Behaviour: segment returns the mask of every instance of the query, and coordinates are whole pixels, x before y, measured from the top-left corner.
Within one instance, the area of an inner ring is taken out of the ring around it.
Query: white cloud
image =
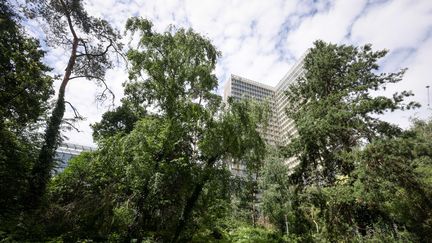
[[[394,71],[401,67],[410,67],[403,82],[389,88],[388,92],[411,88],[417,95],[415,99],[425,105],[426,91],[424,87],[429,84],[430,56],[432,56],[432,42],[428,36],[432,30],[432,2],[428,0],[415,1],[401,0],[372,2],[364,0],[309,1],[259,0],[244,1],[200,0],[161,0],[144,1],[88,0],[85,7],[91,15],[104,18],[116,27],[122,29],[128,17],[139,15],[152,20],[156,29],[161,32],[170,24],[186,28],[190,27],[210,38],[223,55],[219,62],[215,71],[221,83],[232,73],[274,86],[285,74],[294,61],[309,48],[316,39],[321,39],[335,43],[356,44],[372,43],[375,49],[387,48],[391,50],[387,59],[382,62],[384,71]],[[91,130],[87,125],[99,120],[106,107],[98,107],[95,102],[95,85],[86,80],[73,80],[69,85],[66,96],[88,119],[79,126],[85,133],[68,133],[72,142],[91,145]],[[115,92],[118,98],[122,96],[122,83],[127,77],[126,72],[121,68],[107,73],[107,82]],[[46,60],[59,72],[63,71],[68,53],[61,50],[52,50]],[[415,113],[405,113],[385,116],[401,124],[408,124],[407,117]],[[423,107],[419,112],[430,115],[430,111]]]
[[[339,0],[334,2],[328,11],[319,12],[313,16],[301,18],[301,22],[298,28],[289,33],[286,43],[287,47],[294,53],[296,58],[300,57],[307,49],[311,47],[313,42],[318,39],[335,43],[340,43],[348,33],[350,25],[366,4],[366,1],[362,0],[351,1]]]
[[[396,91],[409,90],[413,92],[415,96],[408,100],[419,102],[422,106],[422,107],[413,111],[407,112],[399,112],[392,116],[389,113],[389,119],[396,123],[405,127],[409,127],[409,117],[415,117],[423,119],[432,118],[432,113],[431,106],[428,106],[428,96],[426,86],[428,85],[432,87],[431,68],[432,46],[432,38],[430,38],[417,48],[416,54],[407,60],[408,71],[407,71],[403,80],[398,84],[392,87],[392,91]],[[429,94],[432,99],[432,92]],[[401,120],[398,116],[399,114],[402,119]]]
[[[426,38],[426,36],[431,29],[432,17],[432,2],[426,0],[420,1],[402,0],[392,1],[379,5],[360,18],[356,22],[353,26],[352,33],[352,40],[357,43],[372,43],[375,48],[395,50],[400,48],[415,47]]]
[[[373,43],[374,49],[390,49],[389,53],[382,63],[382,71],[387,72],[395,72],[402,68],[409,68],[402,81],[396,84],[389,85],[385,94],[390,95],[395,92],[401,92],[405,89],[413,92],[416,95],[407,100],[419,102],[422,106],[420,109],[385,114],[384,119],[399,125],[405,128],[409,127],[411,118],[415,117],[425,119],[432,116],[432,111],[427,106],[427,93],[426,86],[432,84],[432,80],[429,78],[432,52],[432,2],[428,1],[409,1],[401,0],[387,2],[378,5],[369,10],[354,23],[352,30],[351,41],[355,44]]]

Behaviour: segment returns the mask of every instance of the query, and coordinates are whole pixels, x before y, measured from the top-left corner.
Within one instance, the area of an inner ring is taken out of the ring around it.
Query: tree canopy
[[[329,44],[318,40],[306,56],[304,62],[304,76],[290,86],[286,94],[289,100],[286,110],[288,116],[294,123],[298,133],[282,151],[287,157],[297,157],[297,167],[289,172],[279,169],[282,173],[272,173],[272,168],[284,167],[279,157],[270,157],[265,167],[261,187],[263,191],[263,211],[269,221],[279,227],[280,232],[287,231],[283,224],[291,225],[289,239],[295,241],[319,241],[323,239],[331,241],[424,241],[429,238],[431,213],[430,202],[430,186],[424,182],[430,179],[430,165],[429,142],[423,139],[430,132],[425,129],[427,123],[415,122],[411,130],[404,131],[397,126],[381,120],[378,115],[388,111],[414,108],[420,106],[414,102],[403,102],[406,97],[412,96],[411,92],[405,91],[394,94],[390,99],[376,91],[384,89],[386,84],[399,82],[403,77],[404,69],[396,73],[379,73],[378,60],[386,55],[386,51],[373,51],[370,45],[359,47]]]
[[[132,18],[127,22],[126,29],[139,33],[140,39],[138,46],[130,49],[127,55],[131,63],[130,79],[125,85],[125,97],[122,104],[145,109],[133,124],[133,130],[124,133],[116,129],[112,135],[100,139],[98,151],[78,158],[67,171],[54,180],[50,192],[54,207],[52,213],[56,218],[67,218],[61,215],[71,212],[75,216],[54,226],[50,232],[60,232],[65,229],[74,240],[84,236],[92,239],[107,240],[112,236],[122,240],[141,239],[150,239],[176,242],[190,240],[195,232],[214,225],[208,218],[219,217],[226,212],[229,195],[229,172],[225,170],[228,160],[245,160],[259,162],[264,156],[264,143],[257,129],[264,116],[260,115],[261,109],[247,102],[232,103],[226,108],[221,102],[221,98],[214,93],[218,81],[213,73],[218,53],[209,40],[191,30],[169,28],[163,33],[154,32],[148,19]],[[216,209],[214,216],[206,215],[210,208]]]
[[[374,139],[395,136],[401,133],[400,128],[382,120],[376,116],[387,111],[393,111],[399,109],[410,109],[418,106],[416,102],[404,103],[404,98],[412,96],[412,92],[406,91],[395,93],[391,98],[381,95],[374,95],[373,92],[385,89],[386,84],[400,82],[405,71],[404,69],[396,73],[379,73],[377,61],[384,56],[388,51],[373,51],[370,44],[360,47],[330,44],[318,40],[305,58],[304,63],[305,74],[301,79],[291,85],[286,93],[289,101],[286,108],[287,116],[294,121],[299,136],[293,137],[288,148],[288,153],[298,158],[300,165],[297,172],[299,182],[308,184],[317,183],[335,183],[337,176],[349,175],[353,168],[352,164],[343,159],[344,153],[350,152],[353,148],[366,144]]]
[[[74,157],[64,171],[53,175],[54,155],[59,142],[66,106],[73,103],[66,100],[66,88],[71,79],[91,79],[104,88],[98,99],[104,100],[110,92],[104,78],[106,71],[115,65],[114,55],[121,54],[120,34],[104,20],[90,16],[81,0],[26,1],[25,15],[0,1],[0,183],[0,241],[11,242],[100,242],[411,242],[428,242],[432,237],[432,121],[413,120],[411,129],[403,129],[382,120],[380,115],[390,111],[417,108],[419,104],[405,101],[412,93],[406,90],[387,98],[382,92],[388,84],[395,84],[401,80],[406,69],[391,73],[382,73],[378,64],[388,51],[373,51],[371,45],[360,46],[340,45],[316,41],[303,60],[303,77],[291,84],[285,94],[288,101],[285,111],[297,130],[287,146],[281,147],[266,145],[261,135],[269,118],[269,107],[247,99],[222,101],[217,92],[218,80],[215,74],[216,64],[221,55],[209,39],[191,29],[168,26],[164,32],[156,31],[151,21],[140,17],[132,17],[126,22],[125,31],[132,39],[126,55],[129,78],[123,85],[125,94],[120,106],[105,113],[100,121],[92,125],[94,138],[99,148]],[[46,32],[46,48],[58,46],[70,51],[57,98],[52,105],[48,101],[53,93],[51,71],[43,62],[44,52],[35,39],[28,37],[21,26],[24,16],[38,19]],[[237,177],[229,171],[233,167],[243,171]],[[46,119],[51,105],[53,114]]]
[[[0,71],[2,75],[0,77],[0,107],[1,127],[7,126],[17,129],[24,127],[29,123],[35,123],[47,108],[46,100],[53,94],[52,85],[52,78],[47,74],[51,69],[41,62],[45,52],[40,49],[38,41],[25,35],[20,25],[17,21],[19,17],[9,7],[6,3],[2,2],[0,6],[0,27],[2,30],[0,34],[1,41],[0,46]]]
[[[17,222],[15,217],[25,205],[24,199],[28,189],[28,180],[31,168],[35,162],[34,158],[37,153],[37,146],[40,141],[37,129],[42,120],[48,107],[48,100],[53,93],[52,84],[53,80],[49,75],[50,68],[43,63],[43,59],[45,52],[41,50],[38,41],[26,35],[20,23],[20,18],[8,4],[2,1],[0,7],[0,126],[0,228],[10,230]]]

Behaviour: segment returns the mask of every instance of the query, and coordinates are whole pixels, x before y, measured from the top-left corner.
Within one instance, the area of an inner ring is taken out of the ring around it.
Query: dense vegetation
[[[57,99],[51,102],[53,87],[50,69],[42,62],[44,54],[37,40],[27,36],[20,24],[24,17],[6,3],[0,1],[0,117],[0,242],[41,241],[70,242],[93,241],[126,242],[362,242],[428,242],[432,237],[432,121],[414,120],[411,129],[404,130],[378,118],[383,112],[419,107],[417,103],[403,101],[412,93],[404,91],[389,98],[377,95],[388,83],[397,83],[402,79],[405,70],[395,73],[379,73],[378,60],[386,55],[386,51],[373,51],[370,45],[359,47],[316,42],[305,58],[303,77],[291,85],[286,93],[290,101],[285,111],[295,124],[297,132],[288,145],[276,147],[265,144],[258,131],[265,128],[269,116],[267,106],[246,100],[223,103],[215,92],[218,82],[214,72],[219,53],[208,39],[190,29],[171,27],[161,33],[154,30],[150,21],[137,17],[129,18],[124,31],[138,39],[135,46],[129,46],[127,52],[122,55],[118,32],[103,20],[88,16],[81,1],[52,0],[28,5],[26,15],[40,20],[46,27],[49,45],[61,44],[71,52]],[[67,96],[65,87],[69,81],[79,77],[94,80],[103,85],[106,70],[113,67],[109,56],[117,53],[129,61],[129,80],[124,83],[125,94],[120,106],[104,114],[101,121],[92,125],[98,150],[76,156],[62,173],[52,176],[50,172],[55,164],[54,152],[59,142]],[[228,164],[244,164],[247,169],[245,177],[231,176]],[[293,168],[288,167],[285,161],[294,156],[299,164]]]
[[[28,186],[32,168],[36,162],[41,136],[37,131],[44,119],[43,116],[49,107],[48,100],[53,93],[52,83],[53,79],[47,74],[50,70],[42,61],[45,53],[40,48],[38,41],[25,35],[20,23],[20,18],[15,11],[2,1],[0,7],[0,128],[0,217],[1,231],[6,230],[19,223],[17,218],[27,205],[23,202],[29,193]]]

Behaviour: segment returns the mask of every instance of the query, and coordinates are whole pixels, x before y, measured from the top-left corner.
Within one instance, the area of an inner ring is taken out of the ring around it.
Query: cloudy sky
[[[245,0],[241,1],[203,0],[88,0],[85,7],[91,15],[104,18],[121,30],[129,16],[140,16],[150,19],[154,24],[156,29],[162,31],[171,23],[179,27],[190,27],[211,39],[222,54],[215,71],[221,87],[230,74],[235,74],[270,85],[276,85],[294,63],[312,44],[314,40],[320,39],[334,43],[360,45],[371,43],[375,49],[389,49],[389,53],[381,63],[381,71],[392,72],[404,67],[408,68],[404,80],[396,85],[387,88],[388,93],[404,90],[412,90],[416,95],[413,99],[421,103],[423,107],[415,111],[401,112],[386,115],[385,119],[408,128],[410,117],[428,118],[432,115],[431,109],[427,107],[427,92],[426,85],[432,85],[432,0],[396,0],[392,1],[378,0],[297,1],[293,0]],[[100,120],[101,115],[108,109],[108,105],[96,103],[95,98],[97,92],[93,83],[83,80],[75,80],[69,84],[66,95],[68,101],[72,102],[87,119],[77,125],[82,132],[66,132],[70,142],[93,146],[89,124]],[[118,105],[123,93],[121,84],[127,79],[124,66],[108,72],[106,80],[117,96],[114,104]],[[65,67],[67,58],[63,50],[51,50],[45,60],[60,74]]]

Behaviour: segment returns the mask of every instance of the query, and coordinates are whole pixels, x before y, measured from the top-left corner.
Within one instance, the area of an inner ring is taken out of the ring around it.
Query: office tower
[[[223,100],[226,102],[229,96],[236,100],[245,99],[251,99],[260,102],[268,102],[269,107],[271,111],[269,122],[267,126],[260,129],[266,142],[269,144],[276,145],[278,141],[278,131],[276,123],[277,116],[276,118],[274,111],[276,108],[274,101],[275,94],[275,88],[267,85],[263,84],[235,75],[231,75],[228,81],[225,83]]]
[[[280,136],[279,137],[279,145],[287,145],[292,137],[296,135],[297,133],[293,123],[287,116],[285,110],[286,106],[288,102],[288,98],[285,92],[289,87],[290,84],[294,82],[304,74],[303,64],[305,55],[303,55],[298,62],[294,64],[291,68],[275,87],[276,91],[275,99],[276,109],[277,122]]]
[[[223,98],[225,102],[229,97],[236,99],[252,99],[261,102],[269,102],[272,113],[270,119],[268,129],[263,131],[263,136],[267,143],[271,145],[287,145],[292,137],[296,136],[297,132],[293,122],[287,116],[285,110],[288,100],[285,92],[289,87],[290,84],[294,82],[304,74],[304,70],[303,68],[305,53],[280,81],[275,87],[270,86],[235,75],[231,75],[230,79],[225,84]],[[296,158],[289,158],[286,162],[290,167],[295,166]]]

